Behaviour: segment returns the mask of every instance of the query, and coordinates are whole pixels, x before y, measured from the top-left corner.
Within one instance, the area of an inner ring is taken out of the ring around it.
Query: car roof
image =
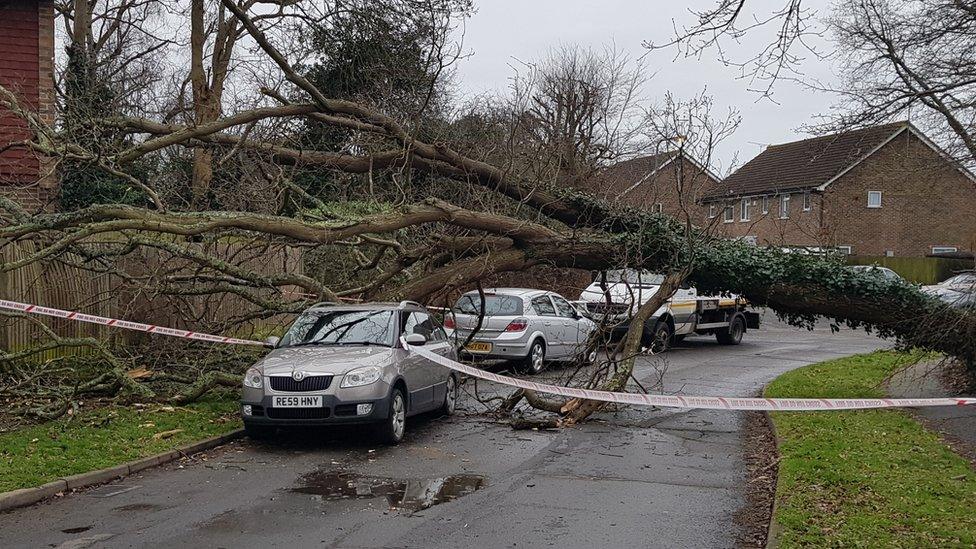
[[[339,310],[362,311],[400,310],[421,311],[426,311],[425,307],[418,303],[410,301],[404,301],[400,302],[379,302],[351,303],[323,302],[317,303],[307,308],[306,311],[315,310]]]
[[[521,297],[533,297],[544,294],[551,293],[545,290],[524,288],[500,287],[502,288],[485,288],[484,291],[487,294],[503,295]],[[466,292],[465,295],[474,294],[478,294],[477,290]]]

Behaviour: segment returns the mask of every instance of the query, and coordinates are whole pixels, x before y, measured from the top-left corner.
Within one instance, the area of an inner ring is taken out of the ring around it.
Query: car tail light
[[[522,331],[526,329],[528,325],[528,320],[524,318],[516,318],[509,323],[505,329],[506,332],[517,332]]]
[[[456,326],[454,317],[452,316],[445,316],[443,324],[444,329],[455,329]]]

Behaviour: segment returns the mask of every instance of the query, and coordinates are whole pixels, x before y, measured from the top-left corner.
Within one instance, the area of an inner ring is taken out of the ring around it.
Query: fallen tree
[[[19,144],[51,159],[92,165],[126,181],[149,198],[144,205],[96,204],[66,212],[29,213],[12,200],[0,198],[0,247],[31,240],[37,251],[0,267],[6,273],[37,262],[64,261],[70,251],[86,268],[140,285],[144,293],[188,296],[233,293],[254,308],[241,318],[256,318],[297,311],[320,299],[415,300],[433,304],[490,277],[543,265],[599,271],[624,266],[647,269],[668,275],[660,293],[638,310],[627,335],[598,373],[583,383],[609,390],[627,390],[646,319],[687,279],[705,293],[741,295],[757,306],[768,306],[794,324],[808,325],[820,317],[897,339],[901,345],[941,352],[959,358],[976,372],[976,313],[947,307],[911,286],[852,272],[838,261],[813,255],[791,254],[718,239],[690,213],[676,218],[600,200],[558,181],[532,179],[520,165],[495,163],[460,152],[446,142],[420,138],[415,131],[375,108],[351,100],[328,97],[289,62],[246,10],[232,0],[221,1],[293,87],[288,94],[266,88],[262,93],[276,104],[184,124],[126,116],[111,116],[89,121],[93,133],[121,135],[113,149],[95,148],[45,124],[18,103],[15,94],[0,88],[0,104],[26,119],[34,137]],[[132,174],[136,163],[184,148],[221,150],[224,157],[239,155],[247,177],[269,178],[291,196],[292,211],[265,213],[242,210],[186,211],[170,206],[155,182]],[[323,202],[282,173],[294,167],[372,178],[382,171],[398,186],[398,178],[422,177],[466,196],[464,205],[435,197],[386,205],[377,213],[331,215]],[[260,275],[237,263],[203,255],[190,244],[200,241],[243,241],[254,247],[290,245],[312,252],[328,250],[336,266],[329,277],[299,274]],[[107,393],[158,382],[179,384],[158,397],[185,402],[235,378],[219,368],[200,370],[194,380],[183,380],[164,371],[135,379],[116,365],[99,374],[97,386]],[[356,133],[362,144],[337,150],[309,150],[294,146],[288,135],[264,135],[253,128],[267,121],[310,121]],[[194,271],[135,277],[121,268],[116,260],[148,246],[197,265]],[[603,405],[589,401],[552,402],[522,392],[517,397],[565,417],[565,422],[580,422]],[[0,371],[16,371],[20,355],[0,355]],[[299,299],[282,299],[284,288],[297,286],[310,295]],[[696,138],[711,148],[715,135],[701,124]],[[133,398],[150,398],[158,392],[128,390]],[[0,391],[18,391],[11,383]],[[702,177],[703,169],[685,177]]]

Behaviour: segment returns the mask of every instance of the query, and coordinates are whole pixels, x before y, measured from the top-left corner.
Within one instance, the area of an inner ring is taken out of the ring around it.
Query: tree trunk
[[[618,356],[623,358],[617,365],[616,372],[601,389],[617,392],[625,389],[632,375],[636,359],[640,352],[644,330],[644,326],[652,316],[677,290],[688,276],[688,269],[666,275],[664,280],[658,290],[650,300],[642,305],[631,319],[629,328],[625,336],[621,351]],[[607,402],[575,399],[562,408],[566,416],[564,423],[569,425],[583,421],[593,413],[605,407]]]

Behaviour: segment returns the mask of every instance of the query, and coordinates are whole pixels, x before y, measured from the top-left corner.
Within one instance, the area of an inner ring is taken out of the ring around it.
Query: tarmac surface
[[[111,484],[0,515],[0,547],[563,547],[734,547],[738,533],[735,514],[745,503],[746,473],[742,412],[632,408],[604,415],[579,427],[547,431],[517,431],[471,412],[447,418],[423,417],[408,421],[407,439],[398,447],[382,447],[363,440],[360,432],[301,431],[272,442],[237,441],[197,457],[146,471]],[[662,375],[665,392],[691,395],[752,396],[777,375],[806,364],[890,346],[872,335],[846,330],[832,334],[826,326],[809,331],[786,326],[767,313],[762,330],[747,333],[739,347],[719,346],[711,337],[692,337],[661,357],[641,358],[635,376],[649,386]],[[473,412],[477,403],[469,399],[464,405]]]

